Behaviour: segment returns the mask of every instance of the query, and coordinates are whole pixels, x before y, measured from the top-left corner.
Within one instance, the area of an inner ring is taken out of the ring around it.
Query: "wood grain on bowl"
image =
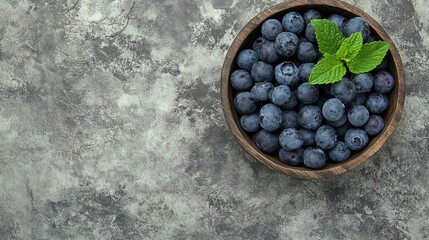
[[[238,143],[253,157],[268,167],[281,173],[295,177],[307,179],[324,178],[346,172],[365,162],[381,148],[394,131],[400,119],[403,108],[406,88],[404,72],[401,59],[397,49],[392,40],[379,23],[367,14],[353,5],[337,0],[297,0],[279,4],[268,9],[259,14],[250,21],[241,31],[233,42],[225,58],[221,76],[221,98],[223,111],[227,124]],[[338,13],[347,17],[360,16],[367,20],[371,28],[373,35],[382,40],[387,41],[390,45],[390,49],[387,56],[389,64],[390,71],[396,80],[396,86],[390,94],[390,104],[389,108],[384,115],[385,121],[385,129],[376,137],[372,138],[369,144],[364,150],[352,155],[350,159],[342,163],[327,163],[325,167],[319,170],[312,170],[305,167],[295,167],[289,166],[280,162],[277,156],[267,154],[261,151],[254,143],[249,135],[241,129],[239,122],[239,117],[234,109],[233,100],[233,90],[229,80],[231,73],[237,68],[236,63],[236,57],[240,50],[251,47],[252,42],[259,36],[262,23],[267,19],[272,18],[276,18],[280,19],[286,12],[293,11],[303,12],[311,8],[316,9],[324,15]]]

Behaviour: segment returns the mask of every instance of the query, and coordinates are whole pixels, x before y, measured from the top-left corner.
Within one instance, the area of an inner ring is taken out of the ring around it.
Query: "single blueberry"
[[[252,66],[251,71],[251,77],[252,75],[254,81],[258,82],[271,81],[274,77],[274,69],[272,65],[264,62],[262,61],[258,61]]]
[[[305,37],[311,42],[315,43],[316,41],[316,37],[314,28],[312,24],[313,23],[309,23],[306,28],[305,33]]]
[[[303,137],[304,141],[304,146],[314,146],[315,144],[315,132],[313,131],[307,130],[302,128],[298,130],[300,131],[300,132]]]
[[[304,149],[301,148],[293,151],[289,151],[282,148],[279,151],[279,157],[280,161],[288,165],[293,166],[298,166],[302,164],[303,160],[303,155]]]
[[[379,134],[383,129],[385,125],[384,120],[381,116],[377,115],[372,115],[364,126],[364,129],[366,133],[370,136],[375,136]]]
[[[395,80],[393,76],[389,72],[385,71],[379,71],[374,74],[374,90],[380,93],[381,93],[385,94],[390,92],[394,87],[395,83]]]
[[[304,63],[300,65],[299,70],[299,76],[301,80],[301,81],[306,82],[308,81],[310,76],[311,72],[315,65],[314,63]]]
[[[359,105],[364,105],[366,100],[366,94],[364,93],[357,93],[355,96],[355,97],[351,102],[347,104],[346,108],[348,109],[354,106]]]
[[[302,127],[308,130],[314,130],[318,129],[321,125],[323,120],[322,112],[320,108],[316,106],[312,105],[305,105],[299,110],[298,119],[298,124]]]
[[[261,36],[262,37],[259,37],[255,40],[253,44],[253,48],[252,49],[256,52],[258,52],[261,47],[262,44],[268,42],[269,42],[269,40]]]
[[[348,37],[354,33],[357,32],[361,32],[364,42],[366,42],[371,33],[371,30],[369,25],[367,21],[360,17],[356,17],[349,19],[349,21],[345,24],[344,29],[344,33],[346,37]]]
[[[282,112],[280,108],[274,104],[270,103],[268,103],[261,108],[259,114],[259,122],[262,128],[267,131],[270,132],[274,132],[278,130],[281,127],[282,123]]]
[[[298,117],[298,113],[295,111],[283,111],[282,114],[282,127],[285,128],[296,128],[298,127],[298,123],[297,119]]]
[[[297,129],[291,128],[287,128],[282,131],[279,136],[279,143],[281,147],[287,150],[294,150],[298,149],[302,147],[304,143],[304,140],[301,134]]]
[[[332,149],[330,149],[328,154],[331,160],[338,163],[346,161],[350,157],[351,153],[350,149],[347,147],[345,143],[341,141],[337,141],[335,145]]]
[[[256,102],[252,93],[248,92],[240,92],[234,99],[234,105],[238,113],[244,115],[253,113],[257,110],[257,106]]]
[[[362,126],[368,121],[369,117],[369,112],[365,106],[361,105],[356,105],[349,109],[348,114],[348,119],[351,124],[356,127],[358,127]]]
[[[276,87],[275,87],[271,93],[269,94],[271,102],[279,106],[281,106],[285,104],[292,98],[292,94],[293,94],[291,90],[288,86],[284,85],[280,85]]]
[[[254,133],[260,130],[261,128],[259,121],[259,116],[257,113],[253,113],[255,114],[245,115],[241,116],[240,121],[243,130],[249,133]]]
[[[253,79],[249,72],[248,71],[239,69],[240,70],[235,70],[231,75],[230,82],[231,80],[231,85],[237,90],[241,91],[245,91],[249,90],[253,87],[254,83]]]
[[[289,32],[283,32],[278,35],[277,36],[275,40],[275,46],[277,53],[283,56],[288,57],[294,55],[297,49],[298,43],[298,38],[296,34]]]
[[[250,49],[245,49],[240,52],[237,57],[237,63],[240,68],[250,71],[252,67],[259,59],[258,53]]]
[[[326,125],[322,125],[316,132],[315,135],[315,139],[316,145],[320,148],[325,150],[330,149],[334,147],[337,140],[336,132],[335,129],[330,126]]]
[[[276,44],[272,41],[268,41],[267,39],[267,41],[262,43],[257,46],[257,54],[258,54],[260,59],[265,62],[270,63],[276,62],[279,58],[280,57],[276,50],[275,45]]]
[[[368,135],[367,134],[363,129],[357,128],[350,128],[346,133],[344,139],[347,146],[350,150],[352,150],[356,151],[361,150],[367,146],[369,141]]]
[[[337,121],[341,119],[341,118],[345,113],[345,106],[339,99],[335,98],[331,98],[325,102],[322,108],[322,113],[324,117],[327,121]]]
[[[275,78],[278,83],[283,85],[287,85],[289,86],[295,84],[299,82],[299,71],[295,64],[291,62],[284,62],[282,63],[281,63],[275,67]]]
[[[279,145],[278,138],[278,134],[268,132],[262,129],[253,135],[253,140],[257,146],[258,148],[267,153],[272,153],[277,150]]]
[[[251,90],[251,92],[254,96],[254,99],[257,101],[264,102],[269,101],[269,93],[274,89],[274,85],[270,82],[262,82],[260,83],[256,83]]]
[[[351,80],[355,85],[356,89],[356,93],[365,93],[371,91],[373,86],[374,81],[373,76],[369,73],[361,73],[363,74],[354,75]]]
[[[317,11],[313,9],[310,9],[306,11],[303,16],[305,21],[305,24],[309,24],[310,23],[312,19],[320,19],[322,18],[321,14]]]
[[[263,23],[261,31],[262,32],[262,36],[269,40],[275,40],[277,35],[281,33],[283,30],[282,24],[277,20],[275,19],[268,19]]]
[[[344,32],[344,28],[347,22],[347,20],[344,16],[337,14],[333,14],[328,17],[328,21],[329,20],[335,23],[342,32]]]
[[[369,95],[366,100],[365,105],[369,112],[373,114],[379,114],[385,111],[389,106],[389,100],[386,95],[379,93],[374,93],[370,95]]]
[[[326,161],[326,157],[324,151],[318,148],[308,148],[304,150],[303,159],[303,161],[304,165],[310,168],[315,169],[319,169],[323,167],[325,165]]]
[[[348,78],[344,78],[339,82],[335,83],[331,85],[331,91],[332,95],[339,99],[339,100],[345,104],[346,104],[352,101],[355,96],[356,92],[356,88],[354,83],[349,79]]]
[[[316,103],[319,97],[319,90],[317,86],[316,85],[312,85],[307,82],[303,82],[298,88],[296,94],[297,98],[304,104],[311,104]]]
[[[316,59],[318,55],[318,51],[316,47],[310,42],[302,42],[298,44],[297,55],[298,60],[304,63],[312,62]]]
[[[282,22],[283,27],[285,31],[292,32],[297,34],[302,32],[304,29],[305,25],[305,21],[303,17],[303,16],[296,12],[289,12],[283,17]]]

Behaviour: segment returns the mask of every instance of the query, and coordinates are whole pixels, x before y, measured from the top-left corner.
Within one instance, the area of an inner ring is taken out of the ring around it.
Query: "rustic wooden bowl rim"
[[[230,48],[225,59],[222,71],[221,80],[221,98],[223,111],[228,127],[239,144],[253,157],[268,167],[281,173],[295,177],[307,179],[322,178],[342,173],[352,169],[366,161],[382,147],[395,129],[400,119],[402,113],[405,95],[405,78],[401,59],[397,49],[392,40],[377,21],[361,10],[354,6],[345,2],[336,0],[297,0],[278,4],[262,12],[248,22],[235,39]],[[352,15],[360,16],[367,20],[371,27],[381,39],[390,43],[390,68],[397,81],[395,88],[391,94],[390,98],[391,104],[388,111],[384,130],[361,152],[352,156],[348,161],[331,165],[319,170],[313,170],[302,167],[293,167],[283,164],[275,158],[259,150],[247,134],[239,127],[237,114],[233,113],[232,96],[232,91],[229,82],[229,78],[233,68],[235,59],[238,52],[242,48],[247,37],[267,19],[274,15],[302,7],[322,7],[335,8],[342,12],[346,12]]]

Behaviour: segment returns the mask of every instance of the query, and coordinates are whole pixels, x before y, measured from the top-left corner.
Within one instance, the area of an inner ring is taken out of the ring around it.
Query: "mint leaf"
[[[351,35],[343,41],[340,47],[336,53],[336,54],[339,58],[348,62],[356,57],[360,51],[363,45],[363,40],[362,33],[360,32],[356,32]]]
[[[340,60],[339,58],[333,55],[327,53],[323,59],[319,60],[312,70],[310,75],[309,82],[311,84],[325,84],[334,83],[340,81],[346,73],[346,68]]]
[[[378,66],[382,61],[390,47],[389,43],[382,41],[375,41],[373,42],[364,44],[361,49],[361,50],[355,58],[351,60],[347,63],[349,69],[352,73],[357,74],[368,72],[372,70]]]
[[[345,38],[340,30],[335,23],[327,19],[312,19],[311,22],[315,31],[316,38],[320,52],[324,55],[328,53],[333,55],[337,52]]]

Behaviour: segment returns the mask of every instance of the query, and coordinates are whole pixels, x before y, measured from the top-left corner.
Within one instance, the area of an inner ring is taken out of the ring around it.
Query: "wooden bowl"
[[[294,177],[307,179],[320,178],[325,178],[332,175],[340,174],[352,169],[366,161],[382,147],[395,129],[400,119],[403,109],[405,94],[405,80],[403,68],[400,56],[397,49],[392,40],[379,23],[367,14],[353,5],[337,0],[297,0],[279,4],[268,9],[259,14],[248,23],[245,26],[234,40],[226,56],[223,67],[221,77],[221,98],[224,115],[227,123],[233,135],[240,145],[253,157],[268,167],[274,170]],[[380,39],[390,43],[390,49],[387,56],[390,70],[396,81],[394,90],[390,94],[390,105],[388,110],[384,113],[385,123],[385,128],[378,136],[371,138],[367,147],[360,152],[352,154],[349,160],[342,163],[327,163],[321,170],[314,170],[304,167],[294,167],[286,165],[279,161],[278,156],[267,154],[258,149],[252,140],[251,136],[243,131],[239,123],[239,117],[235,110],[233,103],[233,90],[230,83],[230,76],[233,71],[238,68],[236,64],[236,57],[240,51],[247,48],[251,49],[255,39],[261,35],[261,25],[267,19],[272,18],[281,19],[288,11],[296,11],[302,13],[311,8],[317,10],[324,16],[335,13],[341,14],[348,18],[355,16],[360,16],[367,20],[372,30],[372,34]]]

